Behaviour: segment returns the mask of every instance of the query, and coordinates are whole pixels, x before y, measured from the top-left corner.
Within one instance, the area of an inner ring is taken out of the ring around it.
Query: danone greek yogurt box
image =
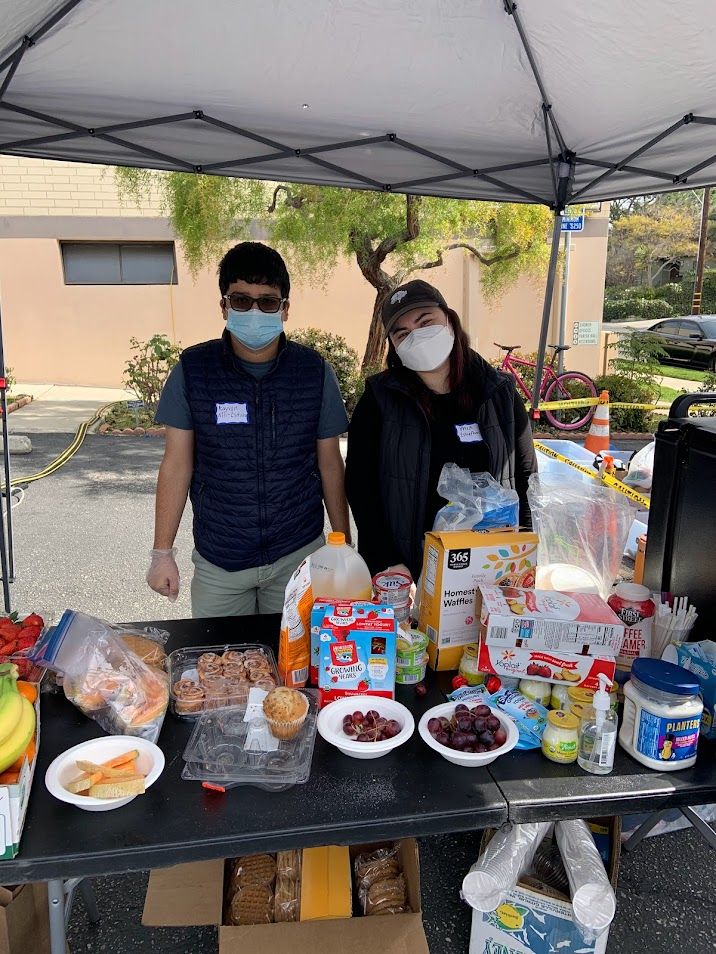
[[[319,702],[320,707],[339,698],[365,694],[393,698],[394,694],[396,669],[397,625],[392,608],[369,602],[340,602],[324,604],[321,624],[318,629],[318,646],[319,650],[318,671]]]

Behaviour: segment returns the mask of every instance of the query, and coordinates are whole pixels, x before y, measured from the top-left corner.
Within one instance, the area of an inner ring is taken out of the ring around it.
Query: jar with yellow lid
[[[579,687],[569,687],[568,692],[570,703],[569,709],[577,704],[591,707],[594,694],[594,690],[586,689]],[[617,711],[618,707],[618,687],[614,681],[610,689],[610,707],[613,711]]]
[[[578,753],[579,729],[579,720],[573,714],[560,710],[550,712],[547,718],[547,723],[542,740],[542,752],[548,759],[561,764],[568,764],[576,761]]]
[[[484,683],[486,676],[478,669],[478,646],[475,644],[469,644],[464,647],[462,656],[459,665],[459,673],[466,681],[469,686],[476,686]]]

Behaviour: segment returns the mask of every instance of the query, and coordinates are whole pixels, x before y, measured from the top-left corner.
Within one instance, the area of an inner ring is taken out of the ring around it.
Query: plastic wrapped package
[[[586,943],[592,943],[608,929],[616,913],[616,901],[615,894],[606,872],[603,862],[587,824],[580,819],[556,823],[556,838],[568,877],[575,922],[580,930]]]
[[[655,449],[656,443],[653,441],[634,454],[629,464],[629,470],[623,481],[627,486],[651,490],[653,475]]]
[[[634,513],[626,498],[617,491],[595,480],[587,484],[555,474],[531,475],[529,482],[528,497],[535,529],[539,536],[538,565],[558,564],[579,569],[587,573],[598,587],[599,594],[604,600],[608,597],[620,569],[622,558],[634,517]]]
[[[515,529],[519,526],[519,496],[515,491],[504,488],[487,473],[474,473],[453,463],[446,463],[442,469],[437,488],[439,494],[448,501],[447,505],[439,510],[435,519],[433,529],[437,531],[468,530]]]
[[[272,886],[277,873],[276,862],[270,854],[258,854],[238,857],[230,863],[228,886],[229,895],[233,896],[238,890],[248,885],[257,885]]]
[[[163,660],[163,644],[168,634],[149,630],[143,634],[139,630],[117,627],[96,618],[72,611],[66,611],[57,626],[44,635],[35,648],[33,658],[62,677],[65,696],[84,713],[95,721],[108,733],[138,736],[154,742],[159,734],[168,703],[168,682],[166,674],[159,666],[147,665],[131,647],[135,646],[151,654],[157,663]]]
[[[464,878],[461,893],[464,900],[477,911],[488,912],[495,910],[503,901],[508,892],[515,886],[522,873],[528,869],[538,847],[549,831],[551,822],[541,822],[504,827],[494,835],[486,849]]]
[[[274,919],[274,894],[271,887],[263,884],[249,884],[237,890],[229,903],[226,921],[229,925],[236,926],[253,925],[273,923]]]
[[[370,853],[358,856],[354,861],[355,880],[362,911],[365,916],[372,916],[403,913],[409,911],[406,886],[400,863],[398,850],[396,846],[380,848]]]
[[[299,894],[299,884],[297,880],[278,875],[276,879],[276,886],[274,896],[274,922],[298,922],[300,909]]]

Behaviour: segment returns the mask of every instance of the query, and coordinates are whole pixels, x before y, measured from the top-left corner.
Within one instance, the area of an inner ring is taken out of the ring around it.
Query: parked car
[[[716,371],[716,315],[673,317],[650,326],[649,333],[658,339],[667,356],[660,359],[662,364],[680,365],[693,368]]]

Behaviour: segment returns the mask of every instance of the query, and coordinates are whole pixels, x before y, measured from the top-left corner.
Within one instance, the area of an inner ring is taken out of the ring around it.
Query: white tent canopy
[[[118,0],[0,0],[0,153],[461,198],[542,203],[556,210],[532,406],[537,409],[563,210],[567,204],[716,184],[716,71],[713,67],[714,0],[600,0],[596,3],[563,0],[403,0]],[[6,610],[11,609],[8,582],[13,575],[11,507],[0,513],[0,568]],[[0,389],[5,487],[10,487],[2,330],[0,321]]]
[[[359,0],[89,0],[0,0],[0,149],[3,153],[467,198],[562,204],[706,185],[716,181],[716,71],[713,67],[714,6],[711,0],[644,0],[579,3],[569,0]]]

